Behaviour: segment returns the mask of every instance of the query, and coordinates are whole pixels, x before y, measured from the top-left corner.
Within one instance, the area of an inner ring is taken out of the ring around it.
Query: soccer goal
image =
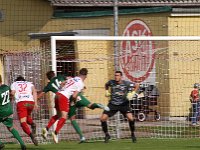
[[[191,126],[192,113],[192,109],[189,97],[190,93],[193,88],[193,84],[199,81],[200,69],[199,71],[200,61],[200,36],[194,36],[131,36],[72,36],[51,36],[51,42],[52,70],[59,72],[59,69],[72,72],[69,68],[65,68],[64,63],[73,63],[74,72],[83,67],[88,68],[89,74],[85,83],[87,88],[85,92],[86,97],[93,102],[98,102],[104,104],[108,104],[108,99],[104,95],[104,84],[110,79],[114,79],[114,70],[122,70],[125,80],[140,83],[140,91],[138,91],[139,97],[130,101],[130,106],[136,119],[136,135],[140,137],[169,138],[199,137],[199,126]],[[82,108],[77,114],[77,119],[87,139],[102,139],[104,136],[100,124],[99,118],[103,110],[90,110],[87,108]],[[109,130],[113,138],[126,138],[130,136],[127,120],[121,114],[117,114],[108,120]],[[59,52],[62,48],[57,45],[62,41],[73,45],[65,45],[70,49],[65,49],[66,53],[73,54],[73,58],[67,60],[67,55]],[[77,137],[70,124],[67,123],[66,130],[68,136],[73,133],[74,137]],[[113,47],[115,41],[117,41],[117,47]],[[58,65],[59,62],[64,64],[62,65]],[[74,139],[72,137],[68,139]]]

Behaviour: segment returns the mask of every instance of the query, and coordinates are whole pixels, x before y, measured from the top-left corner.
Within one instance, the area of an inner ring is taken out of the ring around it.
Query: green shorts
[[[81,97],[78,99],[81,99],[77,101],[75,105],[71,106],[70,107],[69,113],[68,114],[69,119],[70,118],[75,115],[76,115],[76,109],[82,107],[87,107],[91,102],[85,97],[81,94],[79,92],[78,96]]]
[[[13,118],[7,117],[9,118],[0,118],[0,122],[4,124],[6,127],[10,127],[10,129],[13,125]]]

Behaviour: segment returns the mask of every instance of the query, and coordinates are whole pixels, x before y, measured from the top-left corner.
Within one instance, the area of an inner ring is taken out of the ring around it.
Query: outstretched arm
[[[139,84],[137,83],[136,82],[134,89],[133,87],[133,91],[137,92],[139,88]]]
[[[45,93],[46,92],[41,92],[37,95],[37,99],[40,99]]]
[[[76,102],[79,92],[80,91],[75,91],[71,97],[72,101]]]
[[[37,99],[37,92],[34,86],[32,86],[32,93],[35,104],[34,108],[37,109],[38,108]]]
[[[14,96],[16,92],[15,90],[11,90],[11,95]]]
[[[111,95],[111,93],[109,91],[110,82],[107,82],[105,85],[105,91],[106,89],[105,94],[106,97],[110,97]]]
[[[14,94],[15,96],[15,91],[14,90],[10,90],[10,100],[13,101],[15,97]]]

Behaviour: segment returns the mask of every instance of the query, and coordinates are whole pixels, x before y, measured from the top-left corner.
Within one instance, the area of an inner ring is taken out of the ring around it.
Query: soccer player
[[[48,77],[49,82],[44,88],[42,92],[39,95],[38,93],[38,98],[40,98],[46,93],[50,91],[54,93],[55,93],[55,98],[54,100],[55,104],[56,114],[50,118],[50,119],[46,127],[42,129],[42,137],[45,139],[47,139],[47,136],[49,128],[58,120],[59,120],[59,123],[57,124],[56,133],[52,132],[52,136],[55,143],[58,143],[58,139],[57,135],[59,131],[64,124],[66,119],[66,114],[68,110],[68,103],[69,103],[67,99],[62,95],[60,96],[59,90],[60,90],[62,82],[66,81],[65,80],[65,77],[61,75],[55,76],[55,75],[54,71],[50,71],[46,73],[47,79]],[[63,97],[63,99],[59,100],[60,97]],[[63,104],[64,107],[62,107],[62,102]]]
[[[32,117],[31,116],[33,109],[37,109],[37,94],[36,90],[34,86],[31,82],[26,81],[23,76],[18,76],[15,81],[11,86],[11,93],[14,97],[16,104],[17,108],[17,112],[20,123],[23,130],[27,135],[29,135],[34,145],[38,146],[38,142],[35,136],[36,132],[36,125],[33,121]],[[28,125],[30,125],[32,130],[32,132],[30,129]]]
[[[109,142],[110,136],[108,132],[107,123],[108,118],[111,117],[119,111],[128,119],[131,132],[131,134],[132,142],[136,142],[136,138],[134,133],[135,129],[135,120],[131,112],[131,110],[129,106],[129,102],[136,93],[139,87],[139,85],[128,81],[122,80],[122,72],[120,71],[116,71],[115,74],[115,80],[110,80],[105,84],[106,96],[109,97],[110,97],[110,102],[109,100],[108,106],[110,109],[110,111],[108,111],[104,110],[104,111],[101,117],[100,117],[102,129],[105,134],[105,143]],[[110,88],[111,94],[109,91]]]
[[[64,125],[67,118],[68,117],[70,97],[72,96],[72,100],[76,100],[77,97],[79,92],[84,88],[84,83],[82,82],[86,79],[87,75],[87,71],[88,72],[86,68],[82,68],[79,72],[79,76],[74,78],[71,78],[62,83],[62,89],[57,91],[56,93],[55,106],[57,113],[56,115],[51,118],[47,126],[43,130],[43,134],[44,138],[45,138],[50,127],[58,120],[59,120],[55,131],[53,132],[52,133],[53,139],[55,143],[58,143],[58,136],[57,136],[60,130],[63,126]]]
[[[108,107],[106,107],[100,104],[94,103],[92,103],[88,100],[80,93],[79,92],[78,97],[75,103],[75,104],[70,106],[69,115],[68,113],[68,118],[70,118],[71,123],[76,132],[78,133],[80,137],[80,141],[83,142],[85,141],[85,137],[84,137],[80,128],[78,124],[75,119],[76,117],[76,108],[79,107],[77,108],[83,107],[87,107],[91,109],[100,108],[109,110],[108,109]],[[52,71],[50,71],[46,73],[47,77],[50,81],[40,94],[39,93],[38,98],[42,97],[44,94],[50,91],[56,94],[57,95],[62,86],[65,81],[65,77],[61,75],[59,75],[56,77],[54,72]],[[49,128],[53,125],[58,118],[57,115],[54,115],[50,120],[47,126],[45,126],[47,127],[42,129],[42,137],[45,139],[47,139],[48,132]],[[79,74],[86,74],[86,70],[85,69],[81,69],[83,70],[82,72],[81,70]],[[74,103],[74,102],[70,97],[71,104]],[[68,80],[72,79],[70,77],[66,79],[70,79]],[[82,73],[83,71],[85,70],[85,73]]]
[[[0,74],[0,122],[4,124],[7,128],[13,135],[18,141],[19,142],[21,146],[21,150],[26,150],[26,147],[23,141],[18,132],[13,126],[13,119],[12,117],[13,111],[10,101],[10,87],[4,84],[2,84],[2,78]],[[3,149],[5,145],[0,141],[0,149],[3,150]]]

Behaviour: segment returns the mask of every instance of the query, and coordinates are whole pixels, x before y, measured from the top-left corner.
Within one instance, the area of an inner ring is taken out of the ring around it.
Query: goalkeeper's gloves
[[[127,94],[127,98],[128,100],[132,100],[134,96],[136,96],[137,95],[135,91],[132,91]]]
[[[111,95],[111,93],[107,90],[106,89],[105,95],[106,97],[110,97]]]

